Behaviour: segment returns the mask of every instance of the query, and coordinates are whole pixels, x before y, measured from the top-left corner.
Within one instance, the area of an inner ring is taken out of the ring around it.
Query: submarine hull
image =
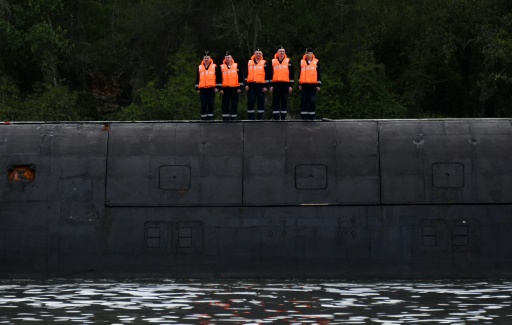
[[[512,271],[512,128],[510,120],[500,119],[384,120],[296,122],[246,122],[226,123],[204,122],[88,123],[16,123],[0,125],[0,162],[5,173],[0,183],[0,278],[44,278],[67,277],[119,278],[142,277],[210,278],[245,278],[249,277],[365,279],[480,278],[511,277]]]

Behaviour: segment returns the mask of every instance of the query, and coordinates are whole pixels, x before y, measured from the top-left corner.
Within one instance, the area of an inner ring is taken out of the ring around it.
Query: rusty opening
[[[8,181],[11,182],[31,182],[35,180],[35,165],[31,164],[27,164],[29,165],[12,165],[8,167]]]

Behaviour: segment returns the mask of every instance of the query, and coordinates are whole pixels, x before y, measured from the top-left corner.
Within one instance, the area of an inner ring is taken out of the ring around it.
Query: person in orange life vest
[[[230,52],[227,51],[223,63],[220,67],[222,75],[222,84],[220,88],[220,92],[222,95],[222,117],[224,121],[235,120],[237,119],[237,115],[239,94],[242,90],[243,84],[243,78],[242,73],[239,72],[238,64],[234,61]]]
[[[319,61],[313,53],[312,48],[308,47],[300,63],[299,87],[298,87],[301,92],[301,120],[314,120],[315,118],[317,99],[317,92],[320,91],[321,81],[321,71]]]
[[[210,53],[206,50],[202,61],[198,68],[196,76],[195,88],[199,95],[201,106],[201,120],[213,120],[215,94],[216,94],[218,90],[217,88],[220,84],[221,77],[220,70],[211,58]]]
[[[248,62],[245,80],[248,102],[247,109],[249,121],[250,120],[261,120],[264,114],[265,94],[268,90],[269,76],[268,66],[266,60],[263,59],[263,54],[260,48],[257,48],[251,58]],[[257,100],[257,114],[255,115],[254,107]]]
[[[272,105],[273,109],[273,116],[274,120],[285,120],[287,113],[287,108],[289,96],[293,88],[294,80],[294,68],[290,59],[286,56],[285,49],[280,45],[272,61],[270,72],[270,92],[273,93]]]

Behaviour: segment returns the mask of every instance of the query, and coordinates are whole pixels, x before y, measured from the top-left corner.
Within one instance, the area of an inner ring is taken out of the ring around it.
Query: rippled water
[[[512,282],[449,282],[443,281],[421,282],[347,282],[313,281],[309,282],[253,280],[208,282],[197,280],[181,281],[159,280],[121,282],[103,281],[0,281],[0,324],[48,324],[58,322],[66,324],[262,324],[270,323],[291,324],[414,324],[418,323],[437,324],[512,324]]]

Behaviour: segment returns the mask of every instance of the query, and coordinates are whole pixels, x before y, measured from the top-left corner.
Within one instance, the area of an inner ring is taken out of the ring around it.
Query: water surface
[[[501,324],[512,323],[512,282],[506,281],[487,282],[451,281],[412,282],[408,281],[373,282],[300,281],[240,280],[224,281],[176,280],[163,279],[118,282],[93,280],[11,281],[0,281],[0,324],[48,324],[52,323],[75,324],[301,324]]]

